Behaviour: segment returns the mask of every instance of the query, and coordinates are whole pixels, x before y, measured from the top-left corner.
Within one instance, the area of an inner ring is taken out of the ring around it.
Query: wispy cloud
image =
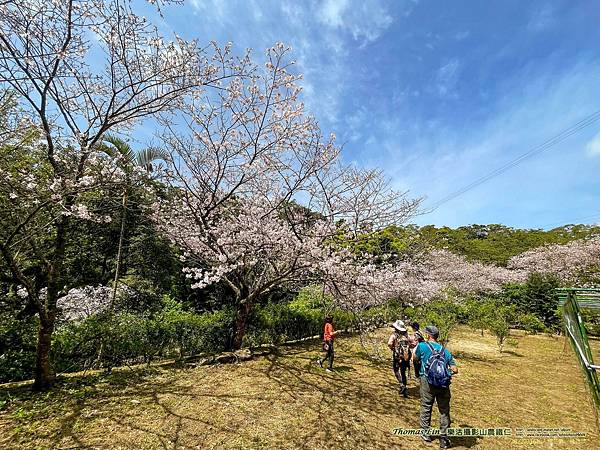
[[[456,96],[454,89],[460,74],[460,62],[455,57],[438,69],[436,79],[436,87],[440,96]]]
[[[585,149],[588,156],[593,157],[600,157],[600,133],[599,133],[594,136],[594,138],[589,141],[586,145]]]
[[[556,22],[556,11],[554,6],[550,4],[546,3],[534,9],[531,15],[528,25],[528,29],[535,31],[540,31],[545,29],[555,24]]]
[[[523,70],[520,77],[490,108],[490,113],[484,121],[468,124],[466,128],[454,129],[440,124],[421,140],[402,146],[402,139],[391,139],[385,146],[395,145],[395,151],[398,156],[393,176],[399,181],[399,188],[411,187],[414,193],[428,196],[426,205],[430,205],[487,174],[552,137],[592,112],[597,106],[588,98],[600,75],[600,63],[575,66],[571,71],[549,77]],[[596,194],[600,194],[597,178],[598,165],[586,163],[577,149],[585,148],[588,156],[600,156],[600,133],[590,140],[590,135],[595,129],[590,128],[534,157],[524,161],[507,172],[448,202],[429,215],[418,218],[419,223],[442,223],[453,225],[482,222],[503,222],[515,226],[544,226],[559,215],[564,215],[565,206],[584,212],[597,202],[592,195],[581,195],[581,186],[596,186]]]
[[[384,2],[377,0],[351,1],[349,0],[325,0],[317,10],[317,19],[322,23],[335,29],[342,29],[351,33],[355,40],[364,40],[363,44],[374,41],[380,37],[381,33],[391,25],[393,20],[387,9]]]
[[[461,41],[467,39],[470,35],[470,31],[468,30],[463,30],[465,31],[460,31],[455,33],[453,37],[458,41]]]
[[[204,41],[233,42],[238,51],[253,47],[256,60],[277,40],[292,45],[298,71],[304,74],[302,98],[309,112],[316,116],[325,132],[334,131],[345,146],[346,159],[362,165],[383,167],[399,189],[410,189],[415,196],[427,195],[429,205],[516,157],[599,108],[595,95],[600,77],[600,50],[592,44],[600,39],[600,9],[591,2],[576,6],[568,2],[554,2],[524,7],[518,2],[496,2],[491,8],[486,2],[458,2],[451,8],[438,8],[430,3],[411,0],[191,0],[182,8],[165,8],[168,25],[178,33]],[[583,216],[600,198],[600,139],[597,126],[493,179],[418,219],[419,223],[458,225],[469,223],[502,222],[515,226],[541,226],[568,215]]]

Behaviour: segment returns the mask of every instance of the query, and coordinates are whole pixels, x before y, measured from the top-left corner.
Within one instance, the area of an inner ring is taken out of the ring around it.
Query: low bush
[[[526,313],[528,314],[523,314],[517,318],[517,324],[520,328],[524,330],[529,334],[535,334],[547,331],[547,328],[543,322],[539,317],[532,313]]]
[[[23,319],[18,319],[11,313],[0,313],[0,383],[4,382],[15,381],[31,378],[33,374],[33,368],[35,363],[38,322],[37,317],[30,317]]]
[[[422,307],[415,309],[414,319],[421,324],[421,328],[427,325],[435,325],[439,330],[439,342],[446,342],[454,329],[459,323],[459,319],[464,314],[462,305],[452,298],[435,300]]]
[[[184,310],[179,303],[167,297],[163,302],[163,308],[154,315],[126,313],[104,313],[93,316],[80,323],[70,323],[57,330],[53,345],[53,359],[56,369],[60,372],[83,370],[92,367],[100,367],[108,369],[119,365],[151,361],[157,357],[182,357],[186,355],[201,353],[217,353],[230,348],[232,339],[233,315],[231,311],[225,310],[199,315]]]
[[[600,336],[600,310],[596,309],[585,308],[581,308],[581,313],[582,319],[586,328],[588,335],[595,336]]]

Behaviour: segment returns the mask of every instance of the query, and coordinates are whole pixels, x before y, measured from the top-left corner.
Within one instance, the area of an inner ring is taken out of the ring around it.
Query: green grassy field
[[[392,428],[418,428],[419,399],[417,383],[411,379],[408,399],[401,398],[389,364],[370,362],[355,336],[338,339],[336,350],[336,373],[326,373],[316,365],[317,342],[280,349],[280,353],[237,364],[183,368],[164,366],[136,370],[124,369],[109,375],[68,376],[51,393],[33,394],[25,386],[0,386],[0,448],[131,448],[155,449],[200,448],[408,448],[437,448],[437,441],[429,445],[422,444],[419,437],[400,437],[392,434]],[[494,449],[563,448],[571,449],[596,448],[600,437],[596,428],[594,415],[576,359],[562,337],[528,336],[515,332],[512,337],[519,343],[499,355],[494,338],[461,328],[452,335],[449,347],[455,354],[461,371],[452,384],[452,418],[454,427],[567,428],[586,433],[587,437],[566,439],[548,438],[465,437],[452,439],[454,448]],[[377,336],[383,342],[389,330],[379,330]],[[434,411],[434,424],[438,417]]]

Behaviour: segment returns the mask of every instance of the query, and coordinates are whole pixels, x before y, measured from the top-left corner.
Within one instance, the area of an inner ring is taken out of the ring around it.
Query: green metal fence
[[[565,327],[565,332],[581,365],[596,406],[600,409],[600,384],[597,373],[600,368],[599,365],[594,364],[593,356],[584,322],[582,319],[581,308],[600,309],[600,289],[568,288],[570,289],[558,289],[559,297],[563,310],[563,315]]]

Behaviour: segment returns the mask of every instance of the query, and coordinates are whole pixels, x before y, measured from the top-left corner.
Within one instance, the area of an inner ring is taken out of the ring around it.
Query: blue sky
[[[600,107],[600,4],[596,1],[475,1],[360,0],[288,1],[254,0],[186,0],[184,6],[166,8],[160,25],[163,31],[202,41],[232,42],[239,53],[250,47],[259,61],[266,48],[279,41],[291,45],[300,71],[304,74],[304,101],[325,132],[335,132],[348,160],[367,167],[382,167],[397,189],[409,190],[411,196],[423,196],[425,208],[566,129]],[[514,227],[549,228],[566,223],[600,223],[600,121],[549,150],[416,219],[414,223],[457,226],[475,223],[502,223]]]

